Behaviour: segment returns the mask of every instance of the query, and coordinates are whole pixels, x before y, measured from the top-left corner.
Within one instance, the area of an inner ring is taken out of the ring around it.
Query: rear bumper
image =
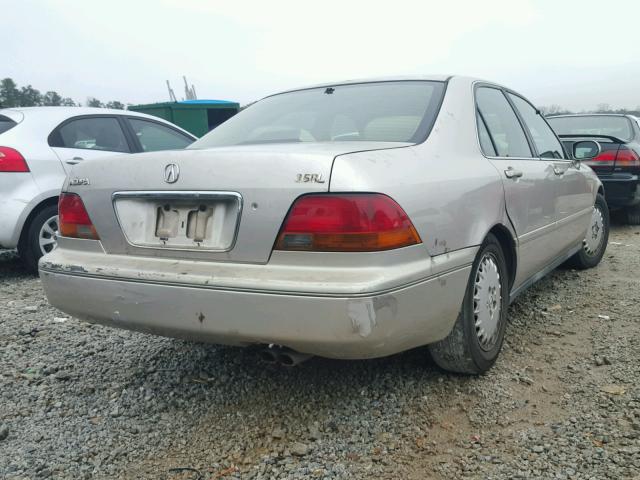
[[[408,284],[373,292],[330,293],[331,286],[318,293],[265,290],[266,280],[261,283],[261,289],[234,288],[217,285],[188,283],[188,278],[179,283],[151,280],[143,275],[137,278],[108,278],[81,264],[58,263],[65,255],[48,254],[41,263],[40,272],[45,291],[52,305],[78,318],[91,322],[165,336],[214,343],[245,346],[253,344],[278,344],[301,352],[333,358],[367,358],[385,356],[440,340],[449,333],[459,313],[476,249],[471,247],[459,255],[448,255],[451,261],[435,274]],[[336,292],[342,288],[336,284]]]
[[[605,191],[605,195],[608,205],[613,208],[627,207],[640,204],[640,189],[638,185],[640,184],[640,177],[636,174],[618,173],[607,175],[603,175],[599,176],[603,184]]]

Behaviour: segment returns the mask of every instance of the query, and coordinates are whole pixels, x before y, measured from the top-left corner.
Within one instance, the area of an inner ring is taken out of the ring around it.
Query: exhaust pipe
[[[278,359],[280,364],[286,367],[293,367],[311,358],[311,355],[297,352],[292,350],[285,349],[278,355]]]
[[[297,352],[290,349],[276,346],[262,349],[259,353],[260,359],[264,362],[270,364],[278,364],[287,367],[293,367],[312,357],[312,355]]]
[[[260,359],[265,363],[272,364],[274,364],[278,362],[278,357],[276,352],[271,348],[267,348],[262,350],[259,352]]]

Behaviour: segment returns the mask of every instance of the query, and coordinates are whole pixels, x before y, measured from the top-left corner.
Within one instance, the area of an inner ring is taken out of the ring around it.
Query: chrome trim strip
[[[243,196],[237,192],[227,191],[183,191],[161,190],[159,191],[117,191],[112,194],[112,205],[117,221],[119,227],[128,244],[133,247],[148,250],[175,251],[187,251],[191,252],[195,251],[216,252],[220,253],[231,251],[235,246],[239,231],[243,206]],[[184,200],[212,200],[235,199],[237,203],[236,223],[232,241],[229,247],[225,249],[201,248],[183,248],[151,246],[136,244],[130,241],[123,227],[114,202],[119,198],[165,199]]]

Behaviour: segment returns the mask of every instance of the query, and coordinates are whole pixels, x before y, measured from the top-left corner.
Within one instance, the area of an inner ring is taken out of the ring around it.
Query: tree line
[[[539,107],[541,113],[545,116],[579,113],[604,113],[623,114],[634,115],[640,117],[640,106],[638,106],[634,109],[621,108],[615,109],[610,106],[610,104],[605,103],[601,103],[597,105],[596,109],[587,111],[575,112],[567,109],[559,105],[555,104],[548,106],[543,106]]]
[[[53,91],[49,91],[42,93],[30,85],[19,87],[12,78],[5,78],[0,81],[0,108],[42,106],[83,106],[80,102],[76,102],[72,98],[64,97],[57,92]],[[104,103],[94,97],[88,97],[84,106],[91,107],[121,109],[127,108],[124,103],[117,101],[111,101]]]

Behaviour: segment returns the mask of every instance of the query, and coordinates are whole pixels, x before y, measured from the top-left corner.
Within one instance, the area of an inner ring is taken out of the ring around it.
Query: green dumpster
[[[230,101],[220,100],[184,100],[186,101],[160,103],[130,106],[129,110],[143,113],[153,115],[171,122],[190,132],[199,138],[237,113],[240,107],[238,103]]]

